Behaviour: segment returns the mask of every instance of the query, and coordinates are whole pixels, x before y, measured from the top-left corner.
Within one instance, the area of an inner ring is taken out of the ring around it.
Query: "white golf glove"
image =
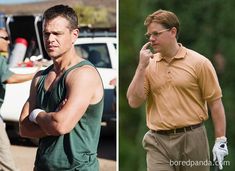
[[[220,170],[224,169],[223,168],[223,161],[225,156],[228,155],[227,142],[227,138],[223,136],[224,137],[220,137],[216,138],[216,140],[212,151],[213,153],[213,161],[215,162],[217,160],[219,167]]]

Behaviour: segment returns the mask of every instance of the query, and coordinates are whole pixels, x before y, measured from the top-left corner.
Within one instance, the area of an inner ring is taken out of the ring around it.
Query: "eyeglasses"
[[[146,33],[145,35],[146,39],[150,39],[150,38],[152,35],[156,37],[159,37],[162,33],[170,30],[171,29],[163,29],[165,30],[157,31],[159,32],[155,31],[151,33]]]
[[[9,37],[7,35],[6,37],[0,36],[0,38],[5,40],[8,41],[9,39]]]

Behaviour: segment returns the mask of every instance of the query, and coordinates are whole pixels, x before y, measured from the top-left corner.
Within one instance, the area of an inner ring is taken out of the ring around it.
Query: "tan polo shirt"
[[[185,48],[180,43],[180,48],[177,54],[169,64],[160,54],[155,54],[153,59],[150,59],[150,64],[146,70],[145,83],[145,88],[147,96],[146,113],[146,120],[148,128],[154,130],[167,130],[196,124],[208,119],[208,113],[206,101],[212,101],[222,97],[222,93],[214,68],[209,60],[195,51]]]

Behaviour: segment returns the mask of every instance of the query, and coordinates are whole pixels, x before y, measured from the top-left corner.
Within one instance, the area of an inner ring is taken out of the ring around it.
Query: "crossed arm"
[[[21,113],[20,120],[20,132],[21,136],[28,137],[35,137],[39,138],[44,137],[50,135],[55,135],[53,136],[61,135],[65,134],[71,131],[80,119],[85,112],[89,104],[93,103],[96,98],[94,94],[97,89],[97,73],[93,68],[89,67],[85,67],[78,72],[72,71],[68,75],[66,79],[67,95],[66,99],[66,103],[61,106],[58,106],[59,110],[50,113],[42,112],[39,113],[36,119],[38,124],[34,123],[29,120],[29,114],[35,109],[36,103],[36,85],[40,75],[36,75],[32,82],[31,86],[30,95],[23,108]],[[79,70],[78,68],[74,70]]]

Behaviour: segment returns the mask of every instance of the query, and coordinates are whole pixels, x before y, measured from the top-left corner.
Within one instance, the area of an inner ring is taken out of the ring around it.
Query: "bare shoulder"
[[[68,81],[77,80],[85,80],[89,82],[90,82],[90,81],[94,83],[95,82],[97,82],[101,80],[101,79],[97,70],[92,66],[88,65],[85,65],[74,69],[68,74],[67,79]]]
[[[84,65],[82,66],[77,68],[74,70],[78,73],[82,73],[80,74],[88,72],[89,73],[98,74],[97,70],[92,66],[90,65]]]
[[[89,102],[91,104],[95,104],[101,100],[103,96],[103,86],[101,78],[97,70],[93,67],[88,65],[84,65],[84,66],[74,69],[68,74],[66,78],[66,82],[68,89],[68,93],[71,94],[76,94],[74,93],[79,92],[78,94],[88,98],[90,97]]]

